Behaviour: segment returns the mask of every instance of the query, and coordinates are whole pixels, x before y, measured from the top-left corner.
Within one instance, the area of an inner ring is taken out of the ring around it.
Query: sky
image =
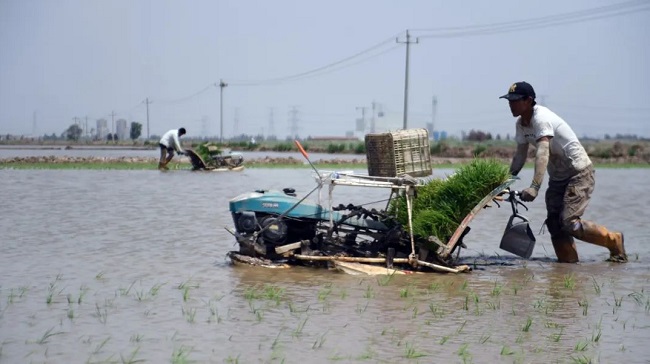
[[[189,137],[230,137],[241,134],[284,137],[345,136],[348,132],[360,137],[369,132],[387,132],[404,128],[406,69],[408,64],[407,128],[421,128],[432,122],[434,129],[455,137],[474,129],[502,136],[514,135],[514,121],[505,100],[499,99],[513,82],[525,80],[534,85],[539,101],[564,118],[581,138],[627,133],[650,138],[650,58],[650,0],[636,1],[576,0],[521,1],[355,0],[308,1],[300,0],[252,1],[248,0],[0,0],[0,134],[59,135],[77,120],[94,128],[97,119],[106,119],[110,128],[118,118],[143,123],[143,135],[160,135],[172,128],[186,127]],[[410,40],[407,58],[406,31]]]

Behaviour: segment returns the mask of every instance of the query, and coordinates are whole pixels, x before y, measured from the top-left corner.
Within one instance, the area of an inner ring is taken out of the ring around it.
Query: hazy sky
[[[273,133],[282,139],[295,131],[301,136],[343,135],[354,128],[364,109],[369,129],[373,100],[385,116],[375,118],[377,132],[403,128],[406,29],[418,43],[410,46],[408,128],[422,127],[433,120],[436,129],[455,135],[474,129],[501,135],[514,134],[514,122],[505,100],[498,99],[514,81],[526,80],[535,87],[539,99],[571,124],[579,137],[623,133],[650,137],[650,56],[650,1],[559,0],[537,1],[332,0],[325,2],[298,0],[255,1],[241,0],[172,1],[166,0],[0,0],[0,134],[60,134],[78,117],[94,126],[97,118],[121,118],[142,123],[147,134],[145,98],[150,98],[150,134],[160,135],[170,128],[187,127],[189,136],[220,135],[219,79],[229,84],[223,91],[223,135]],[[437,99],[435,116],[431,103]]]

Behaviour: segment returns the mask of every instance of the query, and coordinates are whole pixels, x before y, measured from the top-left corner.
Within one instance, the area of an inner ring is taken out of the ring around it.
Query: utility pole
[[[89,137],[88,128],[88,116],[85,116],[85,136],[88,137]]]
[[[111,133],[112,134],[114,134],[115,133],[114,128],[114,119],[115,113],[113,110],[111,113],[112,120]],[[112,135],[113,137],[115,136],[113,135]]]
[[[220,90],[220,143],[223,143],[223,90],[226,86],[227,88],[227,83],[223,82],[221,79],[219,84]]]
[[[396,40],[397,43],[406,43],[406,53],[405,80],[404,103],[403,126],[403,129],[407,129],[408,105],[408,92],[409,70],[409,62],[410,44],[415,42],[415,44],[419,43],[419,39],[417,38],[413,41],[411,41],[409,32],[410,31],[406,30],[406,38],[405,42],[400,42],[398,37]]]
[[[146,105],[147,126],[147,141],[150,137],[149,118],[149,104],[153,103],[147,98],[146,98],[144,102]]]

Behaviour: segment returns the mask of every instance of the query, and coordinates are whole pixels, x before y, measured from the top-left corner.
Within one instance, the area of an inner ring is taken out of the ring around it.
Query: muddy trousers
[[[623,242],[623,234],[618,232],[612,232],[603,226],[581,218],[585,211],[595,186],[595,173],[591,165],[572,177],[562,181],[550,180],[546,194],[547,218],[546,222],[558,261],[562,262],[573,263],[579,260],[575,244],[574,238],[609,249],[610,253],[610,260],[624,262],[626,258]]]
[[[168,148],[162,144],[159,144],[160,154],[160,156],[158,166],[159,169],[165,169],[167,165],[171,160],[174,156],[174,154],[173,150],[174,149]]]
[[[561,225],[559,216],[549,216],[547,223],[554,249],[559,262],[574,263],[579,261],[574,238],[576,238],[589,243],[607,248],[610,252],[610,260],[619,262],[623,262],[627,260],[626,254],[624,248],[624,237],[622,233],[609,231],[606,227],[597,224],[591,221],[579,219],[565,225]]]

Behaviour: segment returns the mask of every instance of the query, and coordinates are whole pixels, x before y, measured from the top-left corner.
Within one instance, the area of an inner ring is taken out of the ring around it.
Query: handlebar
[[[508,187],[496,196],[501,197],[501,201],[506,201],[510,202],[514,214],[518,213],[517,209],[517,205],[522,205],[528,212],[528,208],[520,199],[521,195],[521,191],[512,190]],[[507,194],[508,196],[505,198],[502,197]]]

